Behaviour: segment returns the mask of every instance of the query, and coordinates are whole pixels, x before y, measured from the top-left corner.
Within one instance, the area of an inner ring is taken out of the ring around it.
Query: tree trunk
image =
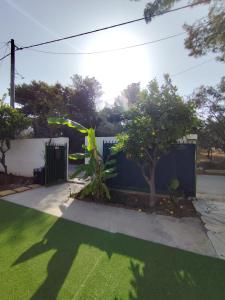
[[[7,175],[7,168],[6,161],[6,157],[5,153],[9,150],[9,146],[8,143],[5,143],[6,147],[6,149],[4,149],[4,140],[1,141],[0,150],[1,156],[0,158],[0,162],[2,165],[4,169],[4,173]]]
[[[140,164],[139,165],[140,168],[143,176],[145,180],[148,185],[150,190],[149,197],[149,207],[151,208],[155,206],[156,202],[156,196],[155,179],[155,171],[157,162],[156,159],[153,159],[151,164],[149,166],[149,174],[148,176],[146,175],[144,166]]]
[[[5,163],[5,154],[6,153],[2,152],[1,163],[4,169],[4,172],[7,176],[7,165]]]
[[[209,148],[208,150],[208,154],[207,155],[208,159],[212,160],[212,155],[213,151],[212,153],[212,148]]]
[[[149,207],[151,207],[151,208],[155,206],[156,202],[156,196],[155,179],[155,163],[153,163],[153,165],[151,169],[150,170],[150,176],[149,185],[150,189],[149,202]]]

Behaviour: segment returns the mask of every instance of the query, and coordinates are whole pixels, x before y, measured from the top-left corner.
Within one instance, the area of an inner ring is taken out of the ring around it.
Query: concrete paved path
[[[213,247],[205,232],[200,219],[196,218],[186,218],[178,219],[170,217],[144,213],[126,209],[84,202],[78,200],[74,200],[69,197],[70,188],[72,192],[78,191],[81,185],[72,183],[67,183],[50,187],[43,187],[17,194],[4,197],[4,200],[12,202],[60,217],[62,217],[76,222],[105,230],[114,233],[116,232],[151,241],[210,256],[217,256]]]
[[[207,230],[207,234],[212,243],[217,254],[220,258],[225,259],[225,204],[224,202],[220,202],[207,200],[199,200],[194,202],[194,205],[197,211],[201,214],[201,218]]]
[[[200,199],[210,200],[223,201],[225,202],[225,176],[207,175],[197,175],[197,198]]]

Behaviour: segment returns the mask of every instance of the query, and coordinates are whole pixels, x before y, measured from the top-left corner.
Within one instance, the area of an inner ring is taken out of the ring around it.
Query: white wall
[[[50,140],[49,138],[40,138],[35,139],[24,139],[12,140],[10,150],[6,154],[6,164],[8,168],[8,173],[13,173],[11,174],[29,177],[33,177],[33,169],[43,167],[45,164],[45,144],[49,142]],[[60,137],[58,138],[52,138],[51,141],[53,143],[61,145],[67,144],[67,149],[69,149],[69,138]],[[4,171],[1,165],[0,166],[0,171]]]
[[[114,137],[96,137],[98,151],[99,151],[102,156],[103,152],[103,140],[106,144],[106,142],[115,142],[116,140],[116,138]],[[87,137],[85,137],[85,144],[87,147]],[[85,163],[89,162],[88,161],[88,159],[85,159]]]
[[[198,135],[196,134],[189,134],[184,137],[178,140],[178,143],[182,143],[195,144],[197,143]]]

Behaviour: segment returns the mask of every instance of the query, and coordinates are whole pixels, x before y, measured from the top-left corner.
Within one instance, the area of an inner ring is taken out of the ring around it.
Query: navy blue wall
[[[172,146],[169,152],[161,158],[157,165],[156,172],[156,189],[158,193],[168,193],[168,185],[173,178],[177,178],[180,183],[180,189],[185,195],[190,196],[196,196],[196,175],[195,171],[196,155],[196,145],[192,144],[177,144]],[[109,180],[108,183],[109,187],[124,189],[140,191],[149,191],[148,185],[143,177],[139,167],[132,161],[127,159],[124,153],[120,152],[115,157],[117,160],[117,170],[118,176]],[[103,157],[106,158],[110,153],[111,143],[104,143],[103,148]]]

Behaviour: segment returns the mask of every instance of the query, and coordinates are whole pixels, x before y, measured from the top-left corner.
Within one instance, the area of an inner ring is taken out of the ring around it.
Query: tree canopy
[[[217,54],[217,59],[224,62],[225,60],[225,1],[221,0],[191,0],[190,3],[194,5],[199,2],[199,5],[205,5],[210,4],[207,17],[197,20],[193,25],[184,24],[184,28],[187,33],[187,37],[185,40],[185,46],[189,51],[189,55],[192,56],[197,57],[205,55],[211,52]],[[151,21],[153,16],[156,16],[172,8],[176,3],[181,2],[181,0],[155,0],[157,1],[152,1],[147,4],[144,11],[144,15],[147,23]]]
[[[70,137],[70,151],[79,151],[82,144],[82,136],[70,129],[65,127],[64,128],[48,126],[47,118],[50,116],[55,116],[57,117],[64,116],[73,120],[77,120],[88,127],[94,127],[97,125],[98,117],[96,109],[99,99],[102,94],[101,84],[93,77],[84,77],[77,75],[71,76],[71,85],[64,86],[58,83],[52,85],[42,81],[33,81],[27,84],[16,85],[16,102],[19,103],[24,114],[31,117],[34,137],[53,137],[62,135]]]
[[[28,84],[25,83],[21,85],[16,85],[16,102],[20,104],[22,112],[26,115],[32,117],[32,123],[35,137],[49,137],[50,135],[49,127],[47,122],[47,118],[50,114],[58,116],[65,113],[64,96],[64,89],[61,84],[50,85],[42,81],[33,81]]]
[[[66,104],[67,110],[67,114],[70,119],[75,120],[75,119],[83,124],[88,127],[95,127],[96,120],[97,116],[96,111],[96,107],[99,100],[102,95],[102,88],[100,83],[93,77],[88,77],[83,78],[77,74],[71,77],[72,83],[66,90],[68,94]]]
[[[5,154],[10,148],[10,140],[15,138],[20,134],[22,130],[26,129],[30,124],[30,121],[20,110],[12,108],[12,107],[2,102],[0,102],[0,156],[0,162],[2,165],[4,169],[5,173],[7,173],[7,168],[5,160]]]
[[[125,114],[123,132],[117,136],[118,142],[114,147],[114,151],[124,151],[127,155],[127,157],[135,161],[139,166],[146,181],[150,188],[150,204],[154,205],[156,200],[155,197],[155,169],[158,161],[162,154],[168,151],[172,143],[176,143],[178,139],[191,132],[196,123],[196,119],[194,107],[191,103],[185,103],[178,94],[176,88],[172,83],[168,75],[166,75],[163,85],[159,86],[156,80],[152,80],[141,94],[141,100]]]
[[[99,111],[98,116],[98,121],[96,131],[97,136],[114,136],[120,132],[122,128],[121,124],[123,119],[124,107],[120,105],[115,104],[111,107],[106,107]]]
[[[200,140],[200,144],[205,148],[209,148],[213,147],[220,148],[225,150],[225,77],[223,77],[218,85],[214,87],[210,86],[202,86],[195,91],[192,96],[192,101],[196,106],[199,115],[202,120],[203,124],[202,129],[199,136]]]
[[[129,85],[128,85],[126,89],[124,89],[122,93],[127,100],[128,102],[128,107],[130,107],[135,104],[139,101],[140,93],[140,82],[136,83],[132,83]]]

